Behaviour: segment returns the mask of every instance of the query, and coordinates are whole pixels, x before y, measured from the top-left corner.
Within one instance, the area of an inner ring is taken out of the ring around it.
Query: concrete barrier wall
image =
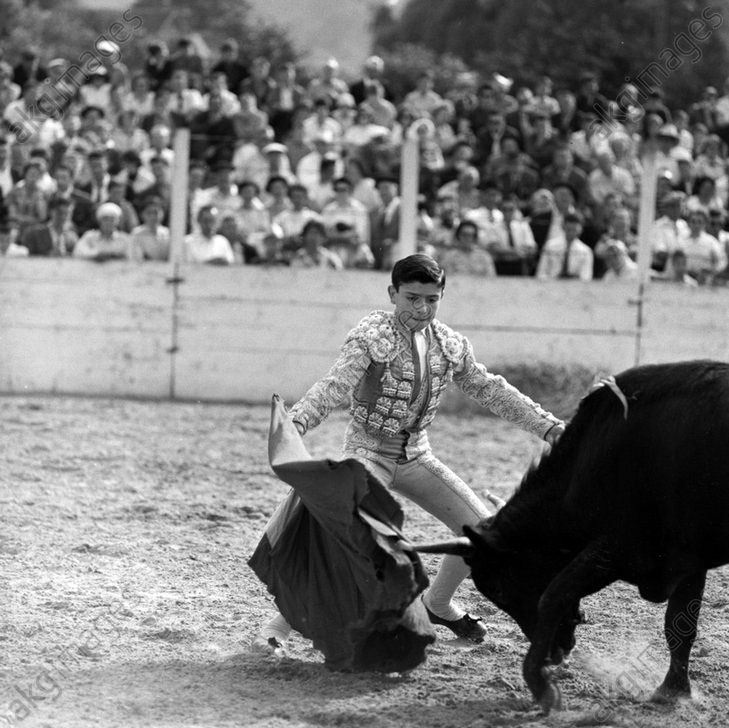
[[[370,309],[390,308],[386,292],[388,277],[385,273],[353,271],[339,272],[258,268],[186,267],[176,293],[169,281],[169,266],[162,264],[91,263],[70,260],[0,259],[0,393],[36,392],[217,400],[266,401],[275,390],[289,401],[298,396],[330,366],[347,331]],[[560,281],[545,283],[526,278],[484,279],[455,275],[449,279],[439,317],[471,338],[478,357],[492,369],[577,367],[598,373],[615,372],[633,365],[636,348],[636,285]],[[641,341],[641,363],[704,357],[729,359],[729,290],[693,290],[653,282],[647,292]]]

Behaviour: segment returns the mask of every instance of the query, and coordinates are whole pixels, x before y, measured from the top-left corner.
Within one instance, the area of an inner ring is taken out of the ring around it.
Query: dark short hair
[[[319,220],[315,219],[311,219],[306,222],[301,231],[301,236],[303,237],[307,234],[309,230],[314,229],[318,230],[326,238],[326,228],[324,224]]]
[[[60,207],[68,207],[72,206],[70,200],[60,196],[52,196],[48,203],[48,210],[51,211]]]
[[[265,187],[265,192],[270,192],[270,191],[274,183],[281,182],[286,187],[287,193],[289,189],[289,184],[285,177],[278,175],[272,175],[268,180]]]
[[[444,290],[446,279],[445,270],[431,257],[424,254],[418,253],[406,257],[396,262],[392,270],[391,281],[394,288],[398,291],[401,284],[415,282],[419,282],[425,284],[434,283]]]
[[[474,232],[477,236],[479,231],[478,226],[473,220],[462,220],[457,226],[454,234],[457,239],[463,229],[468,228],[472,228]]]

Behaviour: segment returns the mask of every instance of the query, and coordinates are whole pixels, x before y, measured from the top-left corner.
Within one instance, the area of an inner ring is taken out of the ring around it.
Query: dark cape
[[[274,597],[278,609],[291,626],[313,642],[314,647],[324,654],[327,666],[335,670],[399,672],[414,669],[425,660],[425,648],[436,638],[419,596],[429,583],[418,555],[402,535],[403,512],[386,488],[353,458],[340,461],[312,460],[278,396],[273,396],[268,458],[276,475],[293,488],[271,518],[249,564]]]

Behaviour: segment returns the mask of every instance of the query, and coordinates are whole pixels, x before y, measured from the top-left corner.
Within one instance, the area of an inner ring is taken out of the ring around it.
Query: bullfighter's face
[[[401,283],[397,290],[393,285],[388,288],[391,302],[395,305],[395,318],[407,331],[421,331],[428,327],[436,316],[443,293],[442,287],[435,283],[423,283],[417,282]]]

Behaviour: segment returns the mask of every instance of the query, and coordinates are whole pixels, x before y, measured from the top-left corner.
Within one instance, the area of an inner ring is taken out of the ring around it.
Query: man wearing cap
[[[365,60],[363,67],[363,74],[361,78],[350,85],[349,92],[352,96],[356,105],[358,105],[365,101],[367,97],[367,89],[369,84],[376,82],[383,86],[383,97],[389,101],[392,101],[392,96],[389,90],[384,84],[382,79],[384,72],[384,61],[380,56],[372,55]]]
[[[105,202],[99,206],[96,213],[98,228],[87,231],[78,242],[73,251],[73,257],[101,262],[116,259],[126,259],[129,254],[131,240],[129,236],[118,229],[122,214],[121,208],[113,202]]]
[[[336,58],[330,57],[323,65],[319,75],[310,81],[307,90],[307,96],[315,102],[321,99],[327,100],[331,106],[338,98],[342,94],[349,92],[348,86],[339,76],[339,64]]]
[[[275,176],[282,177],[290,184],[296,181],[296,177],[291,169],[290,162],[287,153],[287,148],[284,144],[273,142],[264,146],[262,151],[266,158],[268,165],[268,178]]]

